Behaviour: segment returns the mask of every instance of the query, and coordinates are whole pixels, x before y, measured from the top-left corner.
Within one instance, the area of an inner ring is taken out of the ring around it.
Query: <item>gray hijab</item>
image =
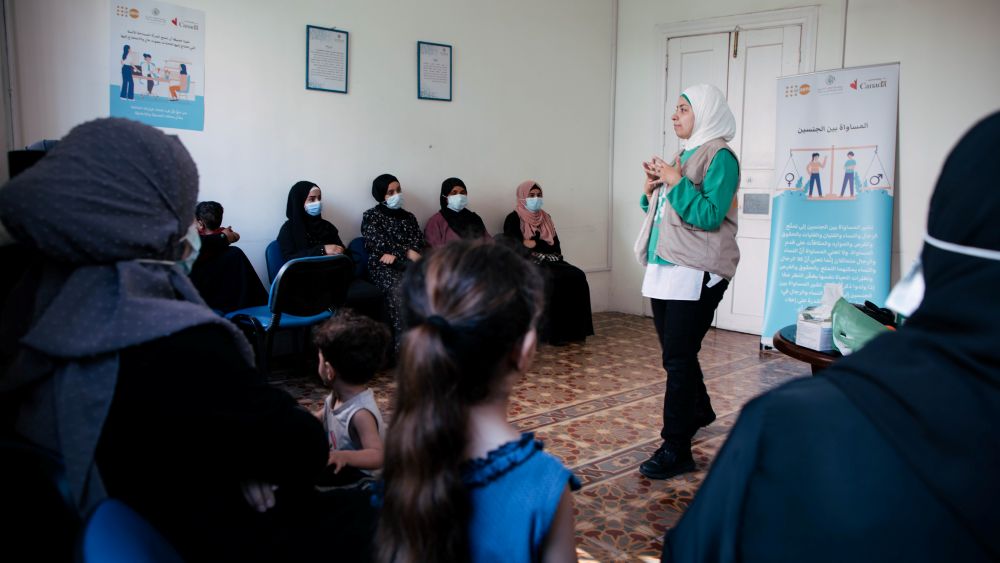
[[[183,254],[183,239],[193,220],[198,180],[196,165],[179,140],[149,126],[121,118],[104,118],[85,123],[73,129],[45,158],[0,189],[0,219],[16,240],[35,248],[42,257],[37,287],[26,288],[28,294],[14,298],[34,301],[30,320],[21,335],[17,356],[7,372],[0,375],[0,391],[23,390],[30,396],[20,407],[17,430],[29,439],[62,455],[73,497],[83,514],[106,496],[93,456],[113,397],[118,371],[118,351],[198,325],[217,324],[227,328],[249,364],[254,363],[248,343],[233,325],[211,312],[175,261]]]

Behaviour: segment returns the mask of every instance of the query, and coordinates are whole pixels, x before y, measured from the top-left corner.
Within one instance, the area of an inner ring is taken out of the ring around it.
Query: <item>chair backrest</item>
[[[83,563],[139,562],[148,563],[182,563],[182,558],[164,537],[143,517],[123,503],[114,499],[108,499],[101,502],[90,515],[82,535],[77,560]]]
[[[349,243],[347,251],[354,263],[354,273],[356,279],[364,280],[368,280],[368,262],[369,256],[365,246],[363,237],[356,237]]]
[[[269,307],[273,314],[289,314],[299,316],[310,316],[341,307],[346,300],[348,287],[353,277],[352,261],[346,256],[340,255],[301,258],[290,260],[281,267],[274,280],[270,290]]]
[[[274,240],[266,246],[265,256],[268,278],[268,283],[273,283],[274,280],[279,270],[284,263],[284,261],[278,241]]]

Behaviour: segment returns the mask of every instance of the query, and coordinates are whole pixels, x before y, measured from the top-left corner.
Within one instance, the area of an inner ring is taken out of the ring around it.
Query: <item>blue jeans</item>
[[[814,182],[819,196],[822,197],[822,189],[820,181],[820,177],[819,173],[814,173],[810,175],[809,182],[809,189],[808,196],[811,197],[812,195]]]
[[[840,194],[843,197],[845,190],[849,185],[850,189],[850,193],[853,198],[854,194],[854,177],[855,175],[853,171],[845,174]]]
[[[122,65],[122,83],[120,97],[130,99],[134,99],[134,81],[132,73],[132,67],[129,65]]]

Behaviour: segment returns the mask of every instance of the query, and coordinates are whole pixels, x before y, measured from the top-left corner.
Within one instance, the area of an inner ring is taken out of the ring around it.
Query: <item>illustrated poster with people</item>
[[[205,12],[162,2],[132,0],[127,3],[110,2],[110,83],[109,90],[110,116],[129,118],[158,127],[202,131],[204,127],[204,81]]]
[[[762,342],[770,346],[773,335],[784,326],[795,323],[799,309],[820,304],[825,284],[840,283],[847,301],[858,303],[869,300],[882,305],[889,291],[893,201],[894,193],[899,64],[891,64],[812,73],[777,79],[776,175],[777,193],[774,197]]]

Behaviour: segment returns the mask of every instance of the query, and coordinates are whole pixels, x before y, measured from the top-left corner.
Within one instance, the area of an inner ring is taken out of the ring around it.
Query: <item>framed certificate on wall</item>
[[[452,101],[452,46],[438,43],[417,41],[418,83],[418,99],[445,101]]]
[[[306,62],[306,89],[319,90],[347,94],[349,33],[343,30],[307,25]]]

